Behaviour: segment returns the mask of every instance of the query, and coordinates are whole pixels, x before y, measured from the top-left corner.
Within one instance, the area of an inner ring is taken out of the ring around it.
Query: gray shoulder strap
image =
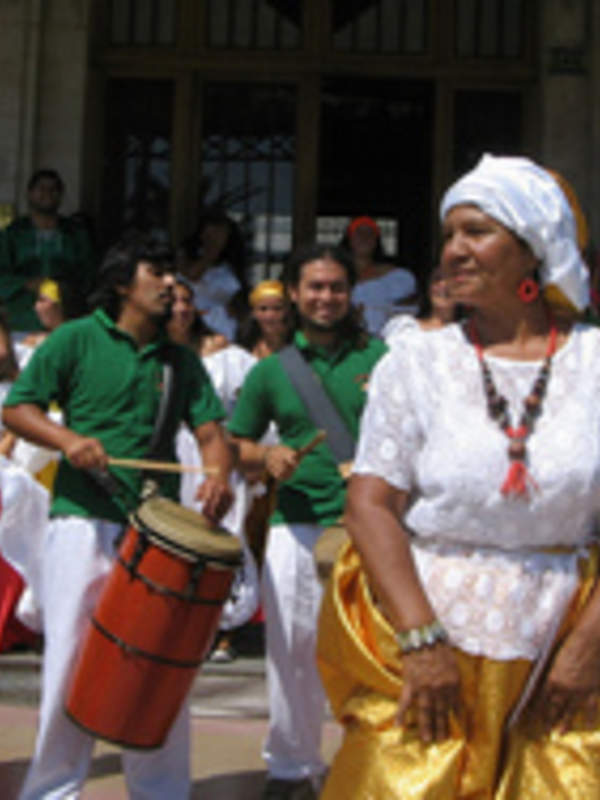
[[[342,417],[318,376],[303,357],[296,346],[290,344],[278,352],[279,359],[284,370],[305,406],[309,416],[317,428],[325,430],[327,434],[327,442],[336,460],[340,463],[350,461],[354,458],[355,442]]]

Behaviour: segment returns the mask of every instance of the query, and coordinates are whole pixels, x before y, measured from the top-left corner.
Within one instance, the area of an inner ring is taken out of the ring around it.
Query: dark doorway
[[[173,94],[173,82],[169,80],[115,79],[108,81],[106,103],[106,139],[104,169],[103,192],[99,231],[102,244],[106,247],[125,230],[132,228],[149,232],[162,239],[168,239],[169,216],[169,202],[171,187],[172,134],[171,129]]]
[[[489,152],[495,155],[520,155],[522,151],[522,95],[520,91],[496,90],[461,90],[456,92],[454,107],[454,136],[453,169],[456,177],[473,168],[484,152]]]
[[[318,213],[319,221],[326,219],[331,232],[336,220],[364,214],[394,222],[394,235],[388,238],[388,254],[394,262],[412,269],[417,276],[428,270],[431,258],[430,224],[431,216],[431,169],[433,102],[432,82],[360,79],[352,76],[344,78],[325,78],[322,84],[322,93]]]

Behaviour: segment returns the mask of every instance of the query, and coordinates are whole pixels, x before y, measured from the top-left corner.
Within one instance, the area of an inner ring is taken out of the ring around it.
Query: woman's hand
[[[447,739],[450,733],[449,718],[450,712],[457,712],[460,704],[460,676],[454,654],[448,644],[438,643],[431,647],[426,647],[403,654],[402,658],[404,687],[399,708],[399,721],[402,723],[408,710],[413,707],[419,735],[422,741],[427,743]]]
[[[572,727],[575,715],[583,711],[590,722],[595,718],[598,708],[598,701],[600,694],[600,642],[597,637],[587,636],[577,631],[573,631],[559,648],[548,674],[531,708],[531,714],[541,720],[546,730],[557,728],[563,734]]]

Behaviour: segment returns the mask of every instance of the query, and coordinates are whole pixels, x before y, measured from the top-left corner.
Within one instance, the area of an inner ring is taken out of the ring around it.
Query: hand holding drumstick
[[[301,459],[311,451],[327,437],[325,431],[319,431],[313,439],[304,446],[298,450],[282,445],[269,446],[266,450],[264,459],[266,468],[269,474],[278,481],[283,481],[289,479],[297,467]]]
[[[315,437],[305,446],[297,450],[282,445],[278,445],[267,448],[265,455],[265,461],[268,471],[278,480],[284,480],[291,475],[302,458],[310,452],[327,437],[325,431],[319,431]],[[185,465],[174,462],[164,462],[147,459],[132,459],[113,457],[108,457],[107,462],[108,466],[118,466],[122,468],[164,472],[173,472],[177,473],[194,472],[210,475],[219,474],[219,469],[208,466]]]

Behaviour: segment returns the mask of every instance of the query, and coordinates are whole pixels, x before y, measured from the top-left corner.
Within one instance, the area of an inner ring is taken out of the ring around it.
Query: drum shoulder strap
[[[171,348],[167,347],[162,367],[162,389],[156,416],[148,450],[147,457],[151,459],[158,459],[163,456],[167,448],[166,430],[172,413],[175,396],[175,370]]]
[[[171,348],[166,348],[162,366],[162,388],[157,412],[147,454],[148,458],[160,460],[163,456],[167,446],[166,432],[175,397],[175,370]],[[123,512],[126,505],[121,497],[123,486],[110,472],[96,469],[90,469],[86,471],[94,481],[105,493],[109,495]],[[142,496],[155,493],[158,487],[154,475],[149,472],[143,472]]]
[[[285,372],[304,405],[311,420],[317,428],[325,430],[327,434],[327,442],[337,462],[342,463],[353,460],[355,448],[355,441],[332,398],[323,385],[319,377],[295,345],[289,344],[277,353],[278,357]]]

